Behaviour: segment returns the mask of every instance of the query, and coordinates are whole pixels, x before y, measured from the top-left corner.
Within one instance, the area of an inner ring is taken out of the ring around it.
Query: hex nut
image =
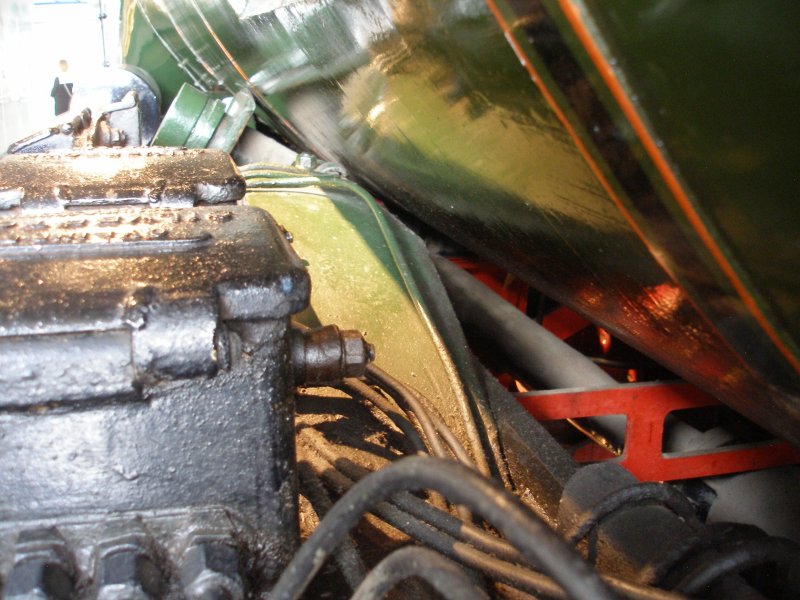
[[[366,341],[358,331],[350,330],[340,331],[340,335],[343,349],[343,368],[345,377],[358,377],[363,376],[367,365],[375,359],[375,353],[374,346]]]
[[[227,538],[216,537],[196,540],[184,553],[181,568],[181,577],[185,597],[194,600],[239,600],[244,598],[243,586],[239,571],[239,558],[237,550],[231,545]]]
[[[16,542],[14,563],[6,581],[4,598],[32,598],[65,599],[73,597],[75,592],[74,566],[64,541],[55,529],[23,531]]]
[[[123,546],[114,548],[105,554],[101,560],[99,581],[100,589],[98,596],[98,600],[108,600],[120,598],[126,598],[145,599],[162,597],[167,586],[167,582],[164,573],[144,548],[132,543]]]

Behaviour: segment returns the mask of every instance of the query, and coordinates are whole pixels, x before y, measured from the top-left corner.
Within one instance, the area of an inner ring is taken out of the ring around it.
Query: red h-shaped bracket
[[[641,481],[663,481],[715,476],[791,464],[800,462],[800,451],[786,443],[776,441],[742,446],[729,446],[709,451],[663,454],[662,447],[665,417],[673,411],[717,405],[718,401],[691,385],[684,383],[645,383],[593,390],[561,390],[520,394],[517,398],[523,407],[538,420],[574,419],[607,415],[625,415],[627,419],[623,455],[615,459]],[[585,458],[597,460],[599,454]]]

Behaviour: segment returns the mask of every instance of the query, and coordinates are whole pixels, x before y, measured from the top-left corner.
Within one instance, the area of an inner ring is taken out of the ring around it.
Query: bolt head
[[[341,337],[344,353],[344,377],[359,377],[363,375],[368,364],[374,359],[375,353],[374,347],[371,344],[367,343],[358,331],[349,330],[341,332]]]
[[[235,548],[226,540],[217,538],[196,541],[185,551],[181,568],[181,577],[186,597],[195,600],[239,600],[244,597],[239,568],[239,556]]]
[[[14,563],[6,581],[4,598],[23,598],[64,599],[72,597],[75,591],[73,573],[66,546],[63,539],[54,528],[21,532],[15,546]]]
[[[73,579],[66,565],[62,564],[56,556],[39,555],[26,557],[15,562],[6,582],[5,593],[5,598],[23,598],[66,599],[72,597],[74,590],[74,584]]]
[[[116,598],[122,596],[135,598],[157,598],[162,596],[167,584],[163,572],[142,548],[131,545],[110,551],[102,559],[100,579],[101,590],[99,598],[112,597]]]
[[[311,171],[317,166],[318,162],[317,158],[313,155],[308,153],[300,153],[295,160],[295,166],[307,170]]]

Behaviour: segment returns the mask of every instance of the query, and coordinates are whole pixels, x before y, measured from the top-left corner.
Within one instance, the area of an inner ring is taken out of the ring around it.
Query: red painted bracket
[[[450,261],[469,273],[522,312],[526,312],[527,307],[528,285],[517,279],[501,268],[489,262],[458,257],[451,257]]]
[[[586,328],[592,325],[589,321],[570,309],[562,306],[544,316],[542,324],[546,329],[561,339],[565,340]]]
[[[718,401],[691,385],[684,383],[648,383],[627,385],[597,390],[568,390],[526,393],[516,396],[522,406],[538,420],[552,420],[610,415],[625,415],[627,419],[623,455],[615,459],[641,481],[665,481],[714,476],[761,469],[800,462],[800,451],[789,444],[777,441],[743,446],[724,447],[713,451],[663,454],[662,449],[664,419],[672,411],[718,405]],[[596,460],[600,457],[596,455],[591,459]]]

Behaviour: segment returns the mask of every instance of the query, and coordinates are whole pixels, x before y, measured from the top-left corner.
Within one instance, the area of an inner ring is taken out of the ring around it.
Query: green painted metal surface
[[[404,227],[393,221],[365,191],[349,181],[332,176],[317,176],[304,171],[252,164],[243,170],[248,187],[245,203],[267,210],[292,235],[294,248],[306,265],[312,278],[311,308],[299,317],[309,326],[334,323],[341,328],[358,329],[376,348],[376,364],[400,380],[406,381],[428,397],[461,439],[466,439],[464,431],[474,419],[486,416],[484,394],[471,364],[464,340],[423,243]]]
[[[206,146],[210,148],[223,150],[227,152],[231,152],[245,129],[252,120],[256,106],[251,94],[244,89],[231,96],[220,100],[224,108],[224,113],[213,135],[208,142]]]
[[[185,146],[199,120],[203,116],[209,101],[208,95],[188,84],[184,84],[164,117],[151,143],[154,146]]]
[[[670,200],[665,185],[602,84],[561,10],[575,0],[516,2],[495,1],[395,2],[327,0],[270,4],[196,0],[136,0],[160,41],[191,78],[211,80],[232,93],[244,86],[270,115],[273,127],[298,146],[343,164],[355,180],[411,211],[426,222],[519,275],[549,295],[584,314],[773,431],[800,443],[800,377],[774,339],[795,343],[793,325],[778,314],[789,313],[799,294],[791,276],[794,259],[773,261],[762,276],[751,275],[743,258],[732,264],[747,290],[757,290],[758,277],[767,277],[755,300],[767,319],[759,321]],[[725,219],[707,224],[727,256],[769,255],[772,242],[750,228],[748,211],[726,210],[723,197],[737,186],[733,180],[715,192]],[[672,2],[630,2],[608,12],[610,20],[619,11],[673,6]],[[672,153],[672,144],[691,146],[692,136],[666,139],[659,140]],[[737,40],[751,52],[760,52],[757,35]],[[783,246],[797,242],[787,238],[795,224],[776,231]],[[777,187],[761,188],[757,179],[752,181],[753,194],[773,192]],[[688,41],[700,63],[708,51]],[[673,26],[671,33],[682,43],[688,34]],[[618,33],[638,23],[619,19]],[[793,220],[791,211],[767,218]],[[700,214],[713,213],[710,205],[698,204]],[[707,160],[707,177],[718,160]],[[779,330],[772,338],[763,323]],[[713,153],[701,145],[697,156]],[[757,253],[740,249],[759,244]],[[749,212],[761,201],[750,199]],[[733,70],[733,78],[750,71]],[[727,236],[741,240],[728,246]],[[688,124],[699,115],[685,115]]]
[[[215,98],[209,98],[185,144],[188,148],[204,148],[208,145],[225,114],[225,105],[219,100]]]
[[[159,146],[179,146],[191,148],[211,148],[231,152],[245,127],[252,117],[255,109],[255,104],[250,94],[244,89],[232,96],[225,97],[217,93],[204,92],[189,84],[183,84],[164,117],[150,145]]]
[[[174,99],[183,83],[189,83],[194,81],[179,64],[166,45],[157,37],[156,28],[160,26],[165,35],[176,35],[163,23],[154,23],[145,17],[135,0],[123,0],[121,10],[123,21],[121,36],[122,51],[126,63],[133,65],[142,65],[157,82],[161,93],[161,113],[165,113]]]
[[[606,53],[688,189],[693,200],[731,261],[760,304],[797,357],[800,337],[800,289],[796,275],[800,259],[800,179],[795,175],[800,162],[800,119],[795,117],[800,90],[800,3],[790,0],[762,3],[745,0],[717,0],[688,3],[677,0],[621,0],[607,3],[594,0],[582,3]]]

